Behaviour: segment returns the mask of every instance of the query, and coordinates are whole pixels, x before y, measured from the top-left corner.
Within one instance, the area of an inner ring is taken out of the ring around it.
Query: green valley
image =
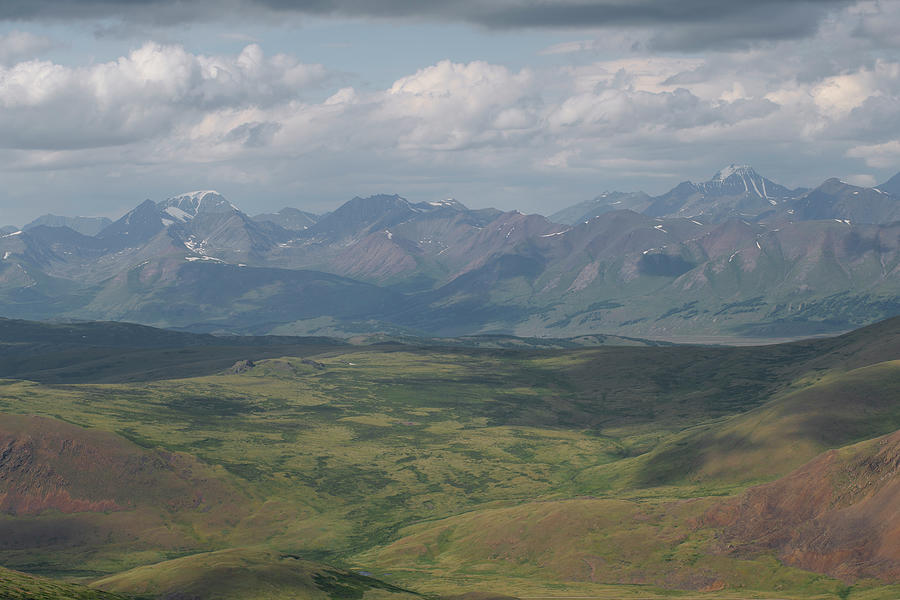
[[[679,598],[895,598],[900,551],[891,532],[900,532],[896,511],[883,512],[883,546],[871,568],[839,557],[865,543],[835,536],[826,561],[803,536],[789,543],[735,525],[736,514],[767,522],[741,499],[805,493],[794,481],[824,452],[840,447],[847,465],[877,454],[882,478],[841,501],[850,513],[859,502],[887,503],[898,476],[896,445],[868,441],[900,431],[900,318],[842,336],[763,347],[660,346],[625,340],[631,346],[519,343],[478,340],[403,340],[358,345],[321,338],[220,338],[117,324],[45,325],[6,321],[0,352],[0,560],[2,585],[69,586],[96,597],[171,598],[366,598],[455,596],[474,592],[522,597]],[[802,532],[821,512],[811,508],[806,514],[779,513],[777,522]],[[826,481],[863,481],[856,471],[833,467]],[[841,511],[827,513],[827,531],[847,529]]]

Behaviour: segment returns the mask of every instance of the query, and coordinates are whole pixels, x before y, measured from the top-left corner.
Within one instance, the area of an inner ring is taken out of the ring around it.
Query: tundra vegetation
[[[470,596],[641,598],[895,598],[900,596],[900,520],[896,508],[900,476],[900,320],[894,319],[836,338],[760,347],[643,346],[555,347],[520,342],[518,349],[405,342],[356,345],[321,338],[233,339],[172,333],[122,324],[39,325],[4,320],[0,370],[0,565],[0,596],[12,598],[377,598]]]

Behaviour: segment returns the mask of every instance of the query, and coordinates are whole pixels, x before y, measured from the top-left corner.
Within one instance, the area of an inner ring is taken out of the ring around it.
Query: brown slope
[[[253,501],[237,489],[223,470],[214,468],[185,455],[144,449],[114,434],[70,425],[44,417],[0,415],[0,564],[30,571],[88,571],[124,568],[161,553],[206,550],[253,509]]]
[[[242,496],[217,478],[210,468],[185,455],[143,449],[111,433],[86,429],[47,418],[32,416],[0,415],[0,512],[11,515],[37,515],[52,509],[62,513],[122,511],[144,506],[163,508],[171,512],[197,509],[205,511],[224,505],[241,504]]]
[[[702,523],[722,528],[717,551],[727,554],[743,554],[774,550],[786,564],[847,579],[870,577],[891,581],[900,580],[900,430],[890,435],[839,450],[828,451],[778,481],[752,488],[737,498],[718,505],[704,516]]]

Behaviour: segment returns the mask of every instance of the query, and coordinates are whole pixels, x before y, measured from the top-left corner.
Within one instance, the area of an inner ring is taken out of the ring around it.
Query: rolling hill
[[[895,436],[868,441],[899,429],[896,386],[900,372],[900,321],[893,319],[838,337],[761,347],[616,346],[490,347],[433,340],[352,345],[319,339],[223,338],[111,323],[49,324],[2,321],[3,344],[39,352],[58,341],[71,358],[48,370],[10,360],[0,386],[0,565],[122,594],[163,598],[181,592],[206,597],[374,597],[415,593],[451,596],[473,591],[514,596],[662,597],[677,591],[725,597],[821,598],[850,593],[850,598],[892,598],[896,556],[891,555]],[[774,522],[797,535],[772,537]]]

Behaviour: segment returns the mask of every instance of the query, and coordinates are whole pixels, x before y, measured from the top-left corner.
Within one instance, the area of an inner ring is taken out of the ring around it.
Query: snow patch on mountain
[[[188,213],[180,208],[176,206],[167,206],[164,210],[164,212],[171,216],[177,221],[183,223],[188,221],[192,219],[194,215]]]
[[[183,212],[189,217],[193,217],[202,212],[207,213],[218,213],[239,212],[239,209],[215,190],[201,190],[182,194],[166,199],[159,204],[160,209],[173,214],[168,210],[173,208]]]
[[[724,181],[733,175],[737,175],[741,177],[751,177],[757,174],[751,166],[747,165],[736,165],[732,164],[717,172],[712,181]]]

